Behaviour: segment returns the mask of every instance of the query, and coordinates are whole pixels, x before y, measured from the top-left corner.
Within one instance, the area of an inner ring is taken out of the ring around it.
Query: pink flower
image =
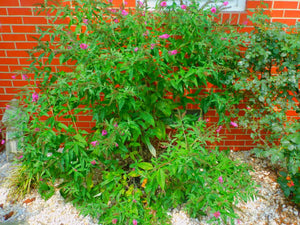
[[[6,109],[9,109],[10,107],[10,105],[6,105]]]
[[[0,129],[0,132],[2,132],[2,129]]]
[[[226,1],[222,3],[224,4],[222,5],[226,6],[230,3],[227,1]]]
[[[247,25],[248,23],[247,19],[246,21],[243,22],[244,25]]]
[[[217,10],[216,7],[212,7],[211,10],[212,13],[216,13]]]
[[[32,94],[32,102],[37,102],[39,97],[37,93],[36,92]]]
[[[160,35],[159,38],[166,39],[170,37],[170,35],[168,34],[162,34],[164,35]]]
[[[10,76],[12,77],[12,79],[16,79],[16,75]]]
[[[213,214],[216,219],[218,219],[220,216],[220,212],[218,211]]]
[[[151,49],[154,49],[154,46],[157,44],[151,44]]]
[[[137,52],[139,48],[137,47],[133,50],[136,52]]]
[[[188,7],[185,5],[181,5],[181,9],[186,9]]]
[[[231,121],[230,124],[234,127],[238,127],[238,124],[234,122]]]
[[[112,224],[117,224],[117,219],[113,219],[112,222]]]
[[[83,23],[88,24],[88,19],[83,19]]]
[[[81,43],[80,46],[81,49],[85,49],[84,50],[88,48],[88,45],[84,43]]]
[[[132,168],[132,171],[135,171],[135,168]]]
[[[223,126],[219,126],[217,130],[216,131],[218,134],[220,132]]]
[[[78,171],[75,167],[74,170],[76,173]]]
[[[227,38],[223,38],[222,36],[221,40],[227,40]]]
[[[138,202],[134,199],[133,202],[134,203]]]
[[[107,135],[107,131],[105,130],[106,129],[102,130],[102,136],[106,136]]]
[[[148,36],[149,35],[149,31],[147,30],[144,34],[143,32],[143,36]]]
[[[163,7],[167,6],[167,2],[165,1],[163,1],[163,3],[162,1],[160,5]]]
[[[115,122],[114,127],[118,127],[118,124],[116,123]]]
[[[127,14],[128,16],[128,12],[126,10],[122,10],[122,15],[126,16]]]
[[[247,109],[250,110],[252,108],[248,106],[247,105]]]
[[[115,23],[119,23],[119,20],[117,19],[114,20]]]
[[[98,143],[98,141],[93,141],[91,142],[92,146],[94,146],[95,147]]]
[[[124,1],[124,5],[128,5],[128,2]]]
[[[141,6],[145,5],[142,3],[144,2],[139,1],[138,0],[138,5]]]
[[[23,157],[23,155],[19,155],[21,156],[17,157],[17,159],[22,159]]]
[[[135,220],[133,220],[133,225],[137,225],[139,223]]]
[[[43,178],[38,179],[41,181],[43,181]]]
[[[206,119],[206,122],[209,122],[209,119]]]
[[[29,77],[25,74],[23,74],[22,75],[21,74],[22,80],[27,80],[28,78]]]
[[[90,162],[93,166],[94,165],[96,164],[96,161],[94,160]]]
[[[36,133],[37,132],[41,130],[39,128],[35,128]]]
[[[173,50],[168,52],[170,56],[171,55],[175,55],[179,52],[177,50]]]
[[[67,49],[70,49],[68,50],[72,49],[72,46],[67,46]]]
[[[5,140],[3,139],[1,142],[2,145],[5,144]]]
[[[224,182],[222,177],[221,175],[218,179],[219,183],[223,183]]]
[[[116,12],[116,9],[110,9],[111,12],[114,13]]]

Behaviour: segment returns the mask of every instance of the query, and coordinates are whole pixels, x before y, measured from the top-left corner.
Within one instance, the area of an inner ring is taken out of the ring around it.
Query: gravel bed
[[[69,203],[65,202],[58,192],[45,202],[35,190],[22,200],[12,203],[7,198],[9,190],[6,182],[14,165],[7,162],[5,153],[0,153],[0,224],[9,225],[93,225],[98,223],[89,216],[84,217]],[[237,206],[243,211],[236,211],[240,218],[235,220],[235,224],[250,225],[300,225],[300,221],[299,210],[285,199],[284,195],[276,181],[276,176],[275,172],[269,169],[270,167],[266,161],[256,158],[249,152],[232,152],[230,156],[234,159],[238,159],[253,166],[254,170],[251,174],[253,178],[260,186],[257,188],[261,197],[257,197],[254,201],[250,201],[246,203],[241,203]],[[190,218],[181,209],[175,209],[170,212],[172,216],[172,225],[206,225],[206,222],[211,216],[194,219]]]

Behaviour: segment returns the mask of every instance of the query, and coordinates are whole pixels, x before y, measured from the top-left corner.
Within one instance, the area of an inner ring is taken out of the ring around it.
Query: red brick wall
[[[34,11],[34,4],[44,1],[42,0],[0,0],[0,120],[4,112],[6,104],[12,99],[17,92],[18,88],[27,83],[20,78],[12,79],[12,76],[16,70],[20,70],[30,64],[26,50],[30,49],[36,45],[36,41],[31,36],[37,35],[36,28],[47,24],[47,18],[42,15],[36,15]],[[296,21],[300,21],[300,0],[291,0],[287,1],[273,0],[263,2],[268,3],[272,21],[285,23],[289,25],[295,25]],[[219,133],[228,135],[223,141],[219,144],[225,148],[229,147],[235,150],[248,150],[254,146],[248,132],[236,128],[229,131],[224,129]],[[229,19],[234,23],[242,24],[246,22],[248,26],[243,30],[247,31],[251,30],[251,24],[247,22],[247,16],[252,14],[249,10],[259,6],[260,1],[247,0],[246,12],[223,13],[222,18],[223,21]],[[79,116],[79,125],[84,127],[91,126],[90,117],[86,116]],[[211,122],[217,121],[217,117],[212,110],[207,116]],[[135,7],[135,1],[133,0],[127,0],[127,7]],[[121,4],[122,0],[113,0],[116,6]]]

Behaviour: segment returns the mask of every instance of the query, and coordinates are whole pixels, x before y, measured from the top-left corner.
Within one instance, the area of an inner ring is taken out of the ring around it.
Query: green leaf
[[[135,171],[131,171],[128,175],[131,177],[136,177],[141,176]]]
[[[79,142],[85,144],[83,145],[87,145],[87,143],[84,137],[79,134],[76,134],[74,137],[75,139],[79,141]]]
[[[160,169],[157,175],[157,181],[160,186],[161,186],[162,190],[164,190],[165,186],[165,181],[166,175],[162,169]]]
[[[146,143],[151,154],[155,157],[156,157],[156,150],[152,145],[150,142],[149,138],[147,137],[143,137],[144,142]]]
[[[63,53],[59,58],[60,65],[61,63],[62,65],[65,61],[64,62],[65,58],[65,55]]]
[[[149,171],[147,170],[152,170],[153,168],[152,164],[147,162],[142,162],[137,165],[137,166],[144,170]]]

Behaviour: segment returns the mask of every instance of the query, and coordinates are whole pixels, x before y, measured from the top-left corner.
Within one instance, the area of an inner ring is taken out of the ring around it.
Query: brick
[[[4,80],[0,80],[1,87],[8,86],[10,87],[12,85],[11,81]],[[3,100],[5,99],[0,99]]]
[[[9,72],[9,67],[7,66],[2,66],[4,65],[0,66],[0,72],[8,72]],[[1,73],[0,73],[0,79],[2,75]]]
[[[13,75],[17,75],[14,73],[0,73],[0,78],[3,79],[7,79],[11,80]]]
[[[10,72],[14,72],[19,71],[23,69],[23,66],[19,66],[11,65],[13,66],[9,66],[9,68]]]
[[[89,128],[90,127],[90,123],[88,122],[76,122],[77,126],[80,127],[85,128]]]
[[[92,121],[93,116],[77,116],[78,120],[78,121],[83,122],[88,122]]]
[[[223,13],[222,18],[222,23],[228,23],[230,19],[230,13]],[[209,86],[208,88],[210,88]]]
[[[244,147],[239,146],[235,146],[231,148],[233,149],[231,150],[236,151],[248,151],[253,149],[253,147],[247,146],[242,146]]]
[[[10,51],[8,50],[6,51],[7,57],[27,57],[29,56],[27,52],[25,51],[18,50]]]
[[[232,13],[230,19],[230,24],[234,25],[238,24],[239,18],[239,14],[237,13]]]
[[[29,58],[20,58],[19,61],[20,61],[20,65],[30,65],[32,62],[33,61]]]
[[[20,16],[29,15],[33,15],[32,10],[31,8],[7,8],[8,14],[9,15],[22,15]]]
[[[38,34],[28,34],[27,36],[26,34],[27,41],[36,41],[35,37],[36,38],[38,38],[42,35]],[[41,40],[42,41],[50,41],[50,36],[49,35],[45,35]]]
[[[54,23],[55,24],[67,24],[71,21],[70,20],[68,17],[62,20],[63,19],[60,19],[56,20]]]
[[[2,25],[1,27],[0,25],[0,32],[3,33],[10,33],[11,31],[11,30],[10,26],[6,25]]]
[[[16,58],[0,58],[0,64],[9,65],[17,65],[18,63],[18,59]]]
[[[233,135],[228,135],[224,136],[224,139],[227,140],[235,140],[235,137],[237,136]]]
[[[0,8],[0,15],[7,15],[7,12],[6,8]]]
[[[25,34],[4,34],[2,35],[3,41],[26,41],[26,37]]]
[[[0,88],[0,94],[4,94],[4,88]]]
[[[23,22],[22,23],[22,18],[20,17],[2,17],[0,18],[1,24],[22,24]]]
[[[284,17],[291,18],[299,18],[300,16],[300,10],[285,10]]]
[[[299,2],[291,1],[274,1],[274,5],[273,8],[276,9],[297,9],[298,3]]]
[[[5,57],[6,55],[4,50],[2,50],[4,51],[0,50],[0,57]]]
[[[16,95],[9,95],[5,94],[7,95],[2,95],[1,98],[2,102],[4,99],[4,101],[8,101],[12,100],[15,96]],[[0,82],[1,82],[1,81],[0,80]]]
[[[38,6],[40,3],[44,3],[44,0],[20,0],[21,6]]]
[[[31,49],[39,44],[35,43],[29,42],[18,43],[17,41],[16,46],[16,48],[19,49]]]
[[[234,145],[232,146],[236,145],[243,146],[245,145],[245,141],[238,140],[234,141],[235,140],[227,141],[225,139],[225,145]]]
[[[15,43],[10,42],[8,43],[0,43],[0,49],[15,49]]]
[[[268,8],[271,8],[272,4],[272,1],[263,1],[266,5],[267,3],[267,7],[265,5],[261,5],[261,1],[246,1],[246,8],[249,9],[249,8],[251,9],[259,7]]]
[[[20,80],[13,80],[13,87],[22,87],[29,84],[31,82]]]
[[[19,88],[5,88],[6,93],[9,94],[16,94],[20,92],[22,90]]]
[[[12,28],[13,32],[20,33],[36,33],[36,28],[35,26],[31,26],[25,25],[23,26],[12,26]]]
[[[47,24],[47,19],[44,17],[23,17],[24,24]]]
[[[282,18],[284,19],[272,19],[272,22],[278,22],[286,24],[290,26],[297,24],[296,23],[296,19],[286,19]]]
[[[251,140],[253,139],[249,136],[251,135],[242,135],[238,134],[237,136],[236,134],[236,140]]]
[[[19,0],[0,0],[0,6],[6,6],[4,7],[9,6],[19,6]]]
[[[270,12],[270,16],[273,17],[283,17],[284,11],[285,10],[273,10]]]

